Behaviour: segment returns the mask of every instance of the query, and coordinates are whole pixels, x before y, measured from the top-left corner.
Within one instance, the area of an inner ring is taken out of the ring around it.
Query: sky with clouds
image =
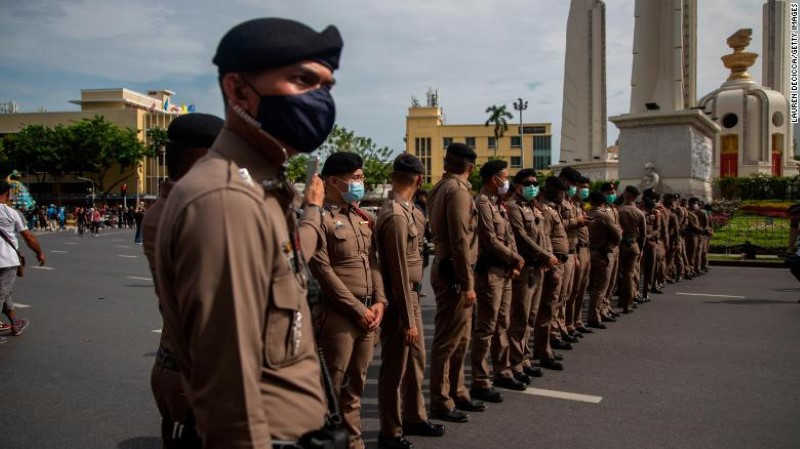
[[[254,17],[279,16],[300,20],[319,30],[331,23],[339,27],[345,43],[334,94],[338,111],[337,122],[399,152],[404,148],[405,117],[412,94],[423,101],[428,87],[438,88],[447,123],[483,123],[488,104],[511,104],[518,96],[530,101],[524,121],[554,123],[553,149],[559,148],[562,92],[568,0],[224,0],[135,0],[0,0],[0,30],[0,101],[16,100],[24,112],[44,107],[51,111],[76,109],[67,101],[79,98],[81,88],[126,87],[141,91],[164,88],[177,92],[176,102],[194,103],[199,111],[221,115],[223,110],[211,59],[221,36],[235,24]],[[718,58],[729,51],[724,40],[739,28],[753,28],[751,50],[761,54],[761,0],[698,0],[698,97],[723,84],[728,72]],[[608,116],[627,112],[629,107],[634,17],[634,0],[607,0]],[[617,129],[609,123],[609,145],[617,138]],[[759,62],[750,70],[757,80],[762,79]]]

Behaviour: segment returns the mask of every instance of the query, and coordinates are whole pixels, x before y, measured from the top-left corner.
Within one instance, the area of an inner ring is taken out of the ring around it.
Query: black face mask
[[[323,144],[333,128],[335,120],[335,104],[330,92],[330,88],[326,86],[305,93],[293,95],[260,95],[260,99],[256,119],[261,129],[298,152],[311,153]],[[259,92],[247,83],[254,92]]]

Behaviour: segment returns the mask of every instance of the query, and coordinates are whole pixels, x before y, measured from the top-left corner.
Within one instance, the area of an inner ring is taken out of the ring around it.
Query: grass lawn
[[[784,251],[788,245],[789,233],[789,220],[781,218],[772,218],[753,215],[735,215],[724,227],[716,229],[711,241],[711,246],[721,248],[729,248],[744,244],[747,240],[754,245],[762,247],[771,252]]]

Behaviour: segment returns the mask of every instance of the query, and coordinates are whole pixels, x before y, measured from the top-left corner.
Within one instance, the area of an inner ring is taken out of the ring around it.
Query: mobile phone
[[[315,155],[310,157],[307,164],[307,168],[306,187],[309,186],[314,176],[318,173],[319,167],[319,155]]]

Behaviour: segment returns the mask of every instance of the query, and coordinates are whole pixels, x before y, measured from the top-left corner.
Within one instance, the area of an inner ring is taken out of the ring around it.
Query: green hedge
[[[718,187],[721,198],[729,200],[783,200],[792,201],[800,197],[800,176],[786,177],[777,177],[764,174],[758,174],[745,178],[728,177],[715,179],[714,183]]]

